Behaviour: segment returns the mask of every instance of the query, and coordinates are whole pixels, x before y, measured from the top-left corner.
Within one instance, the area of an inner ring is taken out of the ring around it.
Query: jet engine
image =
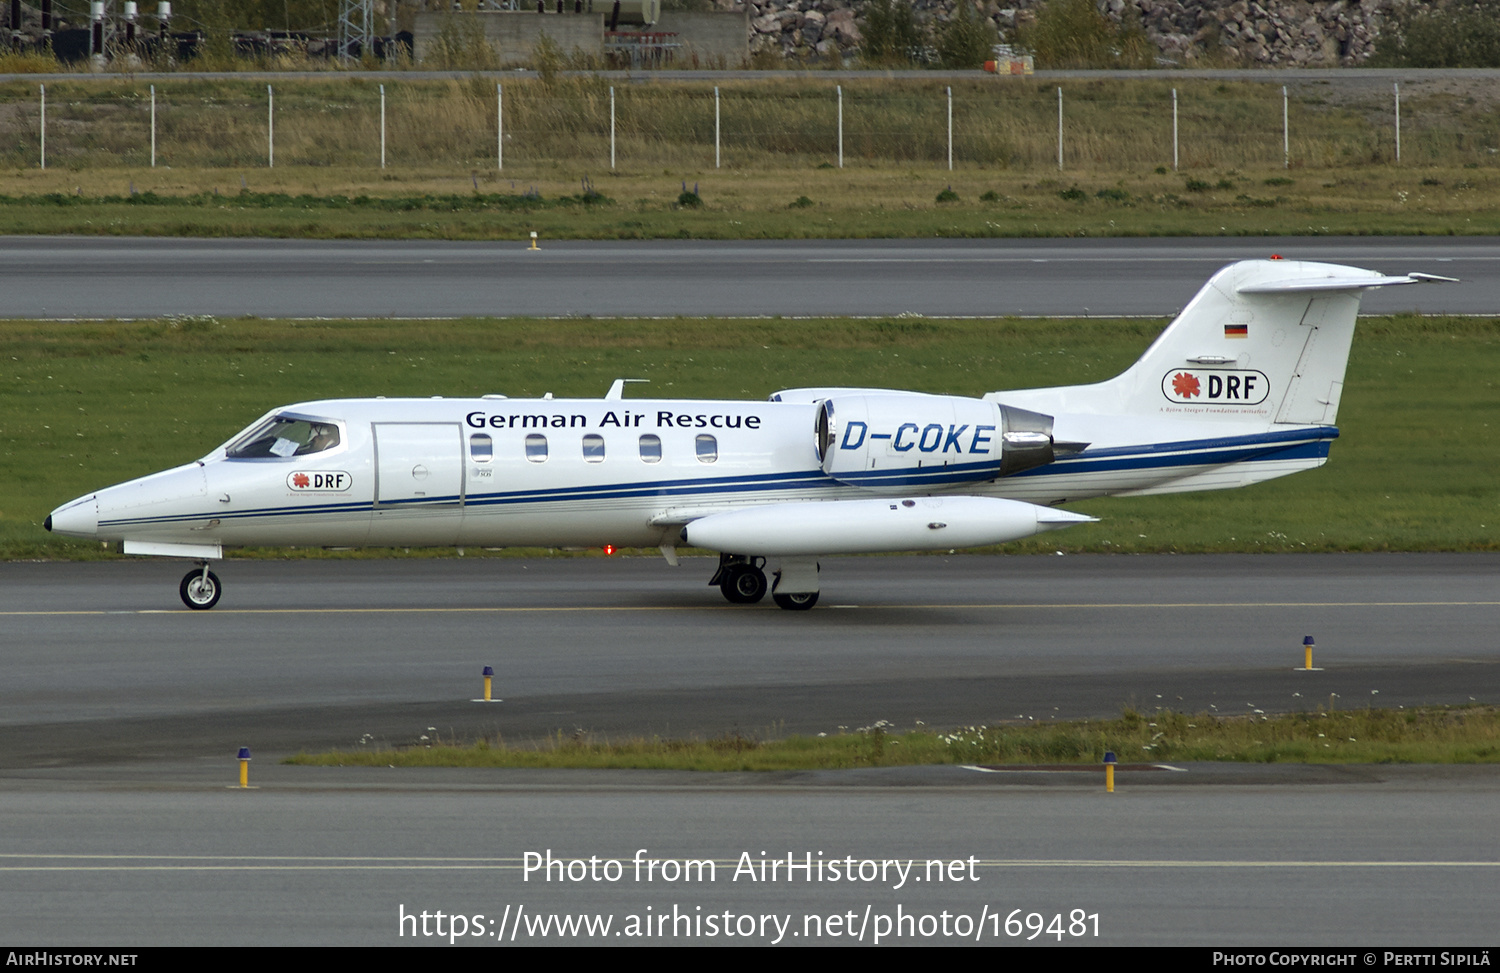
[[[898,394],[837,395],[822,401],[816,418],[815,445],[824,471],[839,482],[866,487],[888,486],[909,490],[913,484],[951,484],[992,480],[1050,463],[1054,461],[1053,417],[990,401],[956,396]]]

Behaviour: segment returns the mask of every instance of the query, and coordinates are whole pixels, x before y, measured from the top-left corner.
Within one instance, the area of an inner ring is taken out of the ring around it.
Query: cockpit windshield
[[[288,415],[277,415],[259,424],[226,447],[226,457],[232,459],[280,458],[308,455],[325,451],[339,445],[341,440],[338,424]]]

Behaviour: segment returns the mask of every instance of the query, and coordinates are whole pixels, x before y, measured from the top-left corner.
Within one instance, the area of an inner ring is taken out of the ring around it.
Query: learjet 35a
[[[353,399],[306,402],[275,409],[199,461],[85,495],[52,511],[45,527],[60,534],[120,542],[125,553],[195,559],[179,591],[190,609],[216,605],[222,586],[207,564],[232,545],[573,546],[657,546],[674,565],[679,544],[721,553],[712,581],[732,603],[757,603],[769,589],[778,605],[792,610],[812,608],[819,594],[819,557],[839,554],[953,549],[998,544],[1092,519],[1056,505],[1102,495],[1141,495],[1238,487],[1322,465],[1328,455],[1360,299],[1365,289],[1445,279],[1424,274],[1392,276],[1344,266],[1274,259],[1238,262],[1217,272],[1134,365],[1110,380],[1090,385],[990,393],[978,398],[859,388],[804,388],[776,392],[766,401],[625,400],[618,380],[603,399]],[[767,560],[779,568],[768,583]]]

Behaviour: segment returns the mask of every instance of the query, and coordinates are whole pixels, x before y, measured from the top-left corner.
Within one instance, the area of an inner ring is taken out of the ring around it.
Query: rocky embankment
[[[1133,14],[1144,29],[1161,65],[1269,66],[1298,67],[1357,65],[1373,54],[1383,14],[1400,0],[1098,0],[1101,12],[1117,23]],[[742,9],[741,3],[749,3],[751,58],[780,57],[790,61],[858,60],[867,0],[714,0],[721,9]],[[983,0],[982,13],[995,26],[1002,41],[1014,41],[1018,27],[1033,17],[1046,0]],[[910,0],[915,20],[931,39],[953,15],[956,3],[973,0]],[[27,46],[41,42],[40,9],[29,2],[21,4],[20,35]],[[58,21],[56,28],[80,25]]]
[[[1099,9],[1117,23],[1133,8],[1162,64],[1195,64],[1299,67],[1356,65],[1372,55],[1382,15],[1393,0],[1104,0]],[[857,58],[866,4],[861,0],[747,0],[751,5],[751,56],[773,54],[796,60]],[[1016,28],[1032,17],[1045,0],[987,0],[982,12],[996,26],[1002,40],[1014,39]],[[912,0],[915,20],[930,32],[941,28],[952,15],[956,0]]]

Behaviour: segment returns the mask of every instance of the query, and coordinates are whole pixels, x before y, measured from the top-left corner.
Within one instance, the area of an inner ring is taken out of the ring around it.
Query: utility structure
[[[342,61],[350,61],[372,49],[372,41],[374,36],[373,19],[373,10],[374,0],[340,0],[338,55]]]

